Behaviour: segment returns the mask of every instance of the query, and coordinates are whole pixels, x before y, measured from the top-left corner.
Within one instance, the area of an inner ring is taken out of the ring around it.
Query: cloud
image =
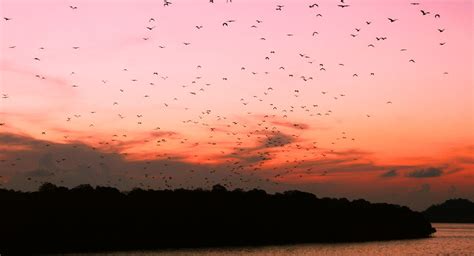
[[[412,178],[427,178],[438,177],[442,175],[443,174],[443,170],[439,168],[432,167],[428,167],[430,168],[415,170],[410,172],[405,176]]]
[[[1,133],[0,136],[0,142],[1,144],[14,145],[22,145],[29,144],[27,145],[38,144],[34,142],[39,142],[25,135],[14,134],[10,133]]]
[[[261,144],[258,148],[265,148],[282,147],[291,143],[294,142],[294,138],[289,135],[279,132],[270,135],[266,137],[266,138]]]
[[[378,164],[370,159],[371,153],[357,150],[336,151],[323,156],[319,155],[299,161],[287,161],[279,156],[293,150],[292,144],[299,139],[286,133],[265,131],[256,133],[259,141],[252,147],[237,148],[232,154],[216,155],[215,161],[207,162],[195,161],[187,155],[180,156],[169,152],[156,152],[155,158],[134,158],[122,151],[120,146],[102,145],[95,147],[80,141],[58,142],[41,140],[24,135],[0,133],[0,141],[5,147],[0,149],[0,183],[2,187],[29,191],[35,190],[45,181],[68,187],[84,184],[112,186],[126,191],[135,187],[160,189],[169,188],[209,188],[216,184],[224,184],[228,189],[239,188],[247,189],[258,188],[273,192],[296,189],[316,193],[320,196],[334,196],[354,198],[363,196],[368,199],[375,199],[381,202],[393,202],[415,206],[420,209],[436,199],[440,192],[432,188],[430,184],[421,186],[416,179],[407,180],[403,178],[409,175],[413,177],[449,175],[450,166],[439,165],[435,168],[425,168],[431,165],[388,165]],[[456,183],[457,191],[449,193],[447,186],[442,192],[447,194],[472,198],[472,189]],[[376,183],[377,179],[386,178],[386,181],[395,181],[391,187]],[[373,188],[383,187],[382,193],[374,193]],[[411,190],[407,190],[414,182],[416,186]],[[166,132],[154,135],[168,136]],[[433,183],[433,188],[438,188],[439,184]],[[322,154],[328,149],[319,149]],[[18,145],[25,146],[19,150]]]
[[[295,123],[284,121],[271,121],[271,123],[275,125],[280,126],[286,127],[294,129],[306,130],[310,128],[311,127],[307,124],[301,123]]]
[[[0,142],[4,142],[7,147],[19,145],[31,145],[28,150],[19,151],[12,148],[1,150],[2,160],[0,164],[0,173],[4,187],[29,191],[37,189],[42,182],[50,182],[64,186],[71,187],[86,183],[93,185],[104,185],[113,186],[123,190],[128,190],[134,187],[151,188],[171,188],[184,187],[188,188],[199,187],[204,188],[219,183],[231,188],[239,187],[244,188],[267,187],[274,182],[266,179],[258,173],[246,172],[250,163],[263,160],[256,156],[249,156],[243,161],[223,161],[216,163],[194,163],[172,154],[166,154],[161,158],[141,160],[126,159],[125,154],[120,152],[120,148],[102,147],[93,147],[77,141],[73,143],[57,143],[50,141],[37,140],[31,137],[12,134],[0,133]]]
[[[431,185],[429,184],[422,184],[420,188],[415,192],[420,193],[429,193],[431,190]]]
[[[44,169],[37,169],[33,171],[31,171],[26,173],[26,176],[38,178],[41,177],[49,177],[54,175],[54,172],[49,172],[48,170]]]
[[[397,170],[391,169],[393,170],[390,170],[386,172],[379,176],[385,178],[389,178],[398,176]]]

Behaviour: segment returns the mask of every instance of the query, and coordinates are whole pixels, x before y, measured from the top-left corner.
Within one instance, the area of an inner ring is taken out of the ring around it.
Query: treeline
[[[466,199],[462,199],[452,199],[448,200],[441,204],[431,206],[426,210],[422,213],[432,222],[459,223],[474,223],[474,203]]]
[[[435,230],[422,214],[412,211],[408,208],[389,204],[375,204],[362,200],[319,198],[312,194],[298,191],[288,191],[283,193],[269,194],[262,190],[243,191],[238,189],[231,191],[220,185],[215,185],[212,190],[187,190],[183,189],[169,190],[149,190],[135,189],[126,193],[111,187],[93,187],[89,185],[83,185],[70,189],[48,183],[41,186],[38,192],[24,192],[8,190],[0,190],[0,218],[2,222],[0,236],[0,253],[7,252],[33,253],[42,252],[67,252],[113,250],[127,250],[169,248],[256,245],[321,242],[352,242],[378,240],[421,238],[430,236]]]

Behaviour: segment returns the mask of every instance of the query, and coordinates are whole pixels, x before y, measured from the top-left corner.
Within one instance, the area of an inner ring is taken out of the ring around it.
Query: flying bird
[[[430,14],[430,12],[428,11],[420,10],[420,12],[421,12],[423,16]]]

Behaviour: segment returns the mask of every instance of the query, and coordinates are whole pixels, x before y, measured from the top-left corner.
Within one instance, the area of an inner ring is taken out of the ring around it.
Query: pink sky
[[[196,176],[234,186],[260,186],[270,190],[296,188],[329,196],[365,197],[372,200],[394,202],[419,207],[454,196],[474,198],[473,152],[474,148],[472,1],[421,1],[416,7],[408,1],[347,1],[349,8],[340,8],[337,1],[317,1],[320,7],[308,8],[313,1],[234,0],[232,4],[217,0],[212,5],[207,1],[175,0],[166,8],[161,1],[121,1],[3,0],[0,4],[0,93],[9,96],[0,98],[0,143],[0,180],[5,187],[31,189],[47,179],[73,186],[97,173],[75,169],[84,155],[64,148],[78,143],[104,154],[113,152],[121,154],[126,177],[135,176],[134,183],[115,182],[117,186],[163,186],[163,180],[149,181],[135,164],[168,160],[165,156],[179,157],[174,163],[184,166],[198,166],[203,170],[178,175],[176,185],[206,186]],[[45,167],[40,159],[60,158],[61,151],[39,146],[48,143],[65,151],[69,160]],[[53,169],[59,172],[54,176],[28,178],[39,168]],[[100,161],[89,159],[91,170],[100,170]],[[228,165],[240,161],[237,175]],[[105,183],[121,175],[112,170]],[[221,175],[207,173],[213,168],[222,168]],[[261,146],[274,138],[278,146]],[[240,179],[248,174],[254,181],[246,183]],[[277,4],[285,5],[280,12],[275,9]],[[423,17],[420,9],[431,12]],[[225,27],[221,23],[235,19]],[[388,17],[399,19],[391,24]],[[253,159],[265,155],[268,159]]]

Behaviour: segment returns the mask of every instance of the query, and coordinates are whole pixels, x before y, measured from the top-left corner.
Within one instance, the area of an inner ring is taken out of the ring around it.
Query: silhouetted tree
[[[120,192],[115,188],[99,186],[95,188],[86,184],[69,189],[45,182],[37,192],[23,192],[0,189],[0,218],[2,222],[0,236],[0,252],[6,254],[15,253],[20,255],[47,252],[69,252],[97,250],[122,250],[188,247],[256,245],[316,242],[348,242],[428,237],[435,231],[424,216],[405,207],[387,204],[373,204],[363,200],[350,201],[344,198],[340,199],[318,198],[313,194],[297,191],[289,191],[268,195],[264,190],[256,189],[245,191],[238,189],[229,192],[223,185],[214,185],[210,191],[199,189],[152,190],[134,189],[128,193]]]

